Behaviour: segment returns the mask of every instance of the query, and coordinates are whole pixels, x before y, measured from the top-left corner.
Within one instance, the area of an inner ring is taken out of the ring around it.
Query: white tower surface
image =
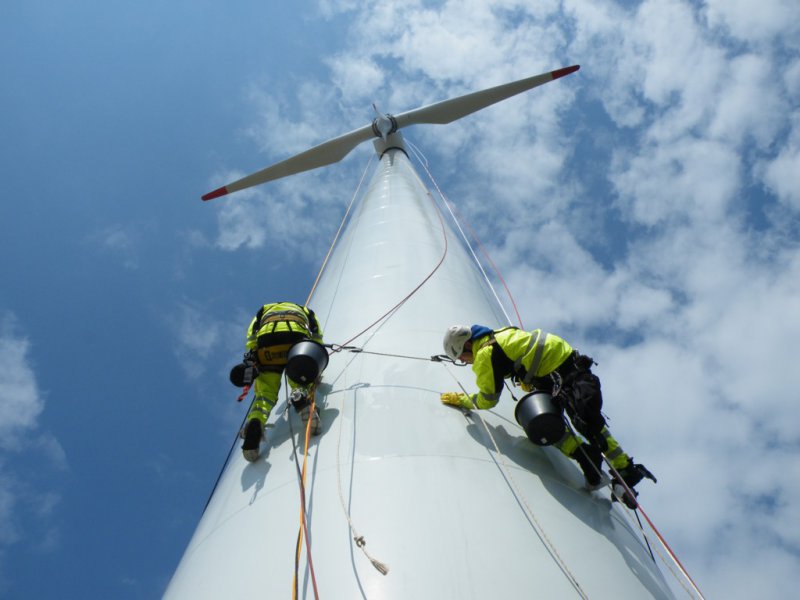
[[[400,137],[393,133],[371,181],[334,250],[310,302],[323,327],[326,343],[344,344],[402,301],[433,272],[433,276],[382,322],[351,342],[364,352],[333,351],[317,398],[324,430],[309,443],[305,492],[310,554],[304,541],[299,559],[297,597],[315,598],[334,599],[379,599],[612,598],[616,599],[673,598],[627,508],[610,501],[608,489],[586,492],[579,467],[553,447],[541,448],[531,443],[514,419],[515,403],[507,390],[494,410],[466,412],[441,404],[438,394],[449,391],[476,391],[472,369],[423,359],[441,354],[443,333],[450,324],[481,324],[495,328],[509,324],[478,269],[401,149]],[[299,418],[282,397],[271,416],[260,459],[250,465],[236,447],[165,594],[165,599],[292,598],[301,509],[298,469],[302,468],[304,439]],[[355,541],[351,525],[366,542],[365,551],[390,567],[386,576],[378,571]]]

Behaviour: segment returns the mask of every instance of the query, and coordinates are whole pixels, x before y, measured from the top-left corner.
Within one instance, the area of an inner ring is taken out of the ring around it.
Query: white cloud
[[[781,37],[796,50],[800,47],[797,36],[800,31],[800,5],[792,0],[765,0],[758,3],[757,7],[747,0],[705,0],[705,13],[709,24],[713,27],[721,26],[727,29],[731,35],[740,40],[756,43],[768,42],[772,38]]]
[[[245,330],[253,315],[240,310],[228,318],[221,319],[214,315],[219,313],[207,304],[186,301],[175,307],[167,322],[169,327],[173,330],[175,343],[173,351],[187,377],[194,380],[203,375],[207,368],[219,368],[220,361],[229,361],[233,357],[239,357],[244,351]]]
[[[14,482],[2,471],[0,471],[0,503],[0,547],[9,545],[14,543],[19,540],[20,535],[17,527],[14,521],[14,514],[16,498],[12,491],[14,487]]]
[[[219,342],[221,325],[211,314],[200,307],[185,302],[177,308],[176,315],[170,320],[175,330],[177,345],[175,349],[176,356],[181,360],[181,364],[196,364],[208,357],[212,350]],[[186,365],[190,372],[194,372],[193,367]],[[189,361],[185,360],[187,356],[193,358]]]
[[[7,448],[13,445],[19,436],[36,427],[38,417],[44,408],[44,404],[38,389],[35,373],[29,358],[30,343],[28,339],[19,335],[14,332],[14,317],[8,314],[0,318],[0,447]]]
[[[336,190],[347,189],[333,183],[341,180],[342,174],[318,170],[272,182],[264,186],[243,190],[231,196],[220,199],[216,204],[218,228],[215,245],[224,251],[255,250],[270,258],[262,263],[265,269],[277,269],[283,261],[315,260],[320,253],[325,251],[342,217],[349,198]],[[353,186],[351,180],[344,185]],[[233,175],[228,181],[236,179]]]
[[[369,58],[352,56],[337,56],[328,61],[331,72],[331,77],[337,89],[346,90],[357,97],[370,97],[384,84],[384,70],[373,60]]]
[[[687,138],[664,144],[649,144],[635,149],[635,155],[622,156],[618,154],[610,176],[619,195],[620,209],[624,218],[648,226],[662,224],[666,221],[681,222],[687,218],[706,222],[718,220],[726,216],[729,203],[734,199],[740,180],[740,158],[731,147],[707,138]]]
[[[760,149],[766,149],[773,143],[781,128],[785,126],[785,116],[789,110],[781,89],[783,83],[769,57],[750,53],[730,59],[721,78],[719,100],[713,103],[714,111],[708,130],[708,135],[716,139],[728,141],[737,147],[750,138],[756,141]]]
[[[271,162],[276,162],[324,141],[329,138],[344,132],[337,129],[342,124],[329,122],[328,116],[331,106],[337,106],[338,90],[330,85],[323,85],[312,80],[306,80],[299,84],[291,100],[283,88],[278,86],[266,88],[253,86],[248,93],[248,99],[256,112],[255,119],[244,129],[244,135],[254,140]]]
[[[41,551],[50,551],[56,546],[59,536],[58,530],[49,526],[53,519],[54,511],[60,500],[59,494],[51,491],[42,491],[31,486],[28,475],[11,461],[22,440],[31,441],[35,452],[43,454],[46,461],[39,461],[38,467],[41,472],[51,468],[65,469],[67,465],[66,455],[58,440],[50,433],[39,431],[39,419],[46,405],[38,386],[35,368],[30,356],[31,344],[27,337],[19,333],[19,325],[15,316],[7,312],[0,315],[0,451],[0,550],[0,557],[4,547],[25,542],[30,542],[30,546]],[[43,539],[31,534],[42,527],[50,529]],[[0,589],[4,586],[5,573],[0,573]],[[30,541],[39,538],[39,543]]]
[[[231,251],[244,247],[253,249],[262,247],[267,239],[267,229],[264,224],[265,219],[256,218],[256,213],[261,212],[253,206],[254,202],[250,201],[258,192],[251,190],[238,191],[236,198],[226,199],[219,203],[217,213],[219,229],[216,245],[223,250]],[[227,180],[237,180],[242,175],[232,175]]]
[[[125,268],[132,270],[138,269],[139,265],[138,246],[138,234],[129,228],[121,226],[112,226],[104,229],[91,235],[89,238],[92,243],[99,244],[104,250],[109,252],[120,260]]]
[[[800,210],[800,115],[796,111],[792,121],[790,134],[786,143],[774,159],[765,162],[762,166],[764,182],[786,207],[796,212]]]

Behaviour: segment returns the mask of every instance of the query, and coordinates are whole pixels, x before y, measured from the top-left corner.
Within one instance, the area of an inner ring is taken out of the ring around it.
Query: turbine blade
[[[310,149],[219,188],[202,196],[204,201],[216,198],[266,182],[331,164],[340,161],[360,143],[375,136],[370,124],[315,146]]]
[[[204,201],[216,198],[266,182],[331,164],[341,160],[360,143],[373,137],[387,134],[378,123],[370,124],[325,142],[294,156],[217,189],[202,196]],[[578,64],[568,67],[443,101],[402,113],[394,118],[398,129],[409,125],[421,123],[436,124],[446,124],[513,96],[576,71],[580,68]],[[379,114],[378,120],[390,117]]]
[[[395,116],[399,128],[421,123],[434,124],[447,124],[496,103],[576,71],[580,68],[579,64],[571,66],[469,94],[443,101],[402,113]]]

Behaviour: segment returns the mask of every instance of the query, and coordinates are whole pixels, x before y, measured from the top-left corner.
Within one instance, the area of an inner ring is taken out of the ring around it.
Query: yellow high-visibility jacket
[[[562,338],[538,329],[529,332],[513,327],[509,327],[494,331],[473,341],[473,370],[479,392],[468,398],[477,409],[486,409],[494,407],[497,403],[503,388],[503,380],[516,375],[528,384],[535,377],[542,377],[554,372],[573,352],[573,348]]]
[[[322,344],[322,330],[314,312],[310,308],[290,302],[267,303],[261,308],[251,322],[248,328],[246,346],[249,351],[257,348],[259,337],[275,333],[299,333]]]

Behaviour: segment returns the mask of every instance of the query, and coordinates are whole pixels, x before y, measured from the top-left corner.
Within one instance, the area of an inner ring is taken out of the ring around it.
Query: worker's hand
[[[527,392],[531,392],[534,390],[534,386],[529,383],[521,382],[519,382],[519,386],[523,391]]]
[[[470,409],[474,408],[471,399],[466,394],[454,392],[441,393],[440,398],[441,402],[448,405],[466,409]]]
[[[455,392],[445,392],[440,395],[440,399],[443,404],[460,407],[461,404],[460,399],[460,394]]]

